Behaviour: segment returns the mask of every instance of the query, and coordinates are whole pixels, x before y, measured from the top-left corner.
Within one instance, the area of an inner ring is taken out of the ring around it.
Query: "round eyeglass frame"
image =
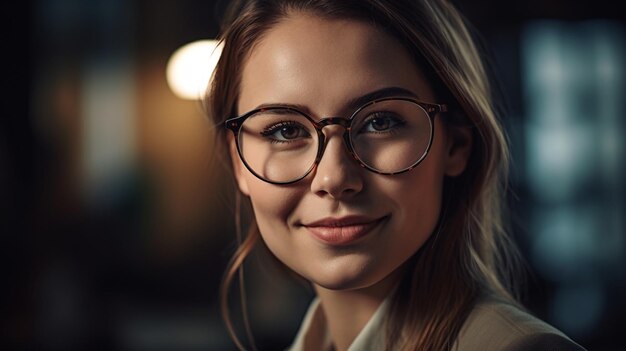
[[[353,112],[349,118],[341,117],[325,117],[317,121],[305,113],[297,109],[291,107],[278,105],[264,107],[252,110],[240,116],[231,118],[224,121],[224,127],[232,131],[236,142],[237,151],[240,158],[247,169],[254,175],[261,180],[271,184],[280,185],[285,185],[292,184],[301,180],[310,174],[313,169],[315,169],[321,160],[326,146],[326,136],[323,132],[323,128],[330,125],[339,125],[344,128],[343,139],[348,151],[361,167],[377,174],[386,175],[394,175],[410,171],[419,165],[427,156],[432,145],[435,130],[434,123],[434,119],[437,114],[449,111],[446,104],[427,103],[408,97],[386,97],[373,100],[363,105]],[[392,172],[382,172],[368,165],[362,161],[354,149],[350,135],[352,122],[359,113],[366,108],[378,103],[391,100],[399,100],[413,103],[422,108],[430,120],[430,136],[427,148],[419,159],[411,165],[398,171]],[[246,161],[242,153],[239,142],[239,135],[242,126],[246,119],[258,113],[273,110],[285,110],[294,112],[306,118],[314,127],[318,136],[318,150],[314,161],[308,170],[300,177],[293,180],[285,181],[274,181],[267,179],[255,172],[252,168]]]

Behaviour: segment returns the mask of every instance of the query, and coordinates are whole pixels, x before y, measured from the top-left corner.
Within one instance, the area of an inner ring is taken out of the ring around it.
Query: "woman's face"
[[[342,138],[343,128],[335,125],[324,128],[327,145],[320,163],[306,178],[290,185],[274,185],[258,179],[244,167],[230,138],[235,173],[240,190],[250,198],[262,238],[276,257],[293,270],[316,285],[329,289],[355,289],[373,286],[398,268],[421,247],[434,230],[439,216],[444,175],[458,175],[464,168],[471,143],[449,132],[438,116],[435,120],[435,137],[428,155],[415,170],[392,176],[376,174],[361,167],[348,152]],[[255,45],[244,65],[237,110],[242,114],[263,104],[279,104],[298,105],[316,119],[332,116],[349,117],[354,110],[347,107],[350,101],[381,89],[400,88],[410,92],[412,97],[425,102],[438,102],[420,70],[399,42],[374,26],[352,20],[328,20],[305,14],[293,14],[269,29]]]

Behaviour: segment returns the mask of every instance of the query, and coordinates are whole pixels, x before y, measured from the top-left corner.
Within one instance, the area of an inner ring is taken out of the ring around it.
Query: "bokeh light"
[[[217,40],[201,40],[187,44],[175,51],[168,62],[166,74],[168,83],[172,91],[180,98],[192,100],[201,99],[206,91],[207,87],[220,56],[222,47]]]

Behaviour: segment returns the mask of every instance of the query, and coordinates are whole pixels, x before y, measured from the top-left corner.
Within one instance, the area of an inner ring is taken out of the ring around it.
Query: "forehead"
[[[292,14],[269,29],[251,51],[244,65],[240,88],[239,113],[250,110],[261,104],[276,103],[301,104],[307,106],[316,113],[327,115],[337,113],[341,110],[343,102],[385,87],[400,87],[411,91],[419,98],[426,101],[432,101],[432,93],[420,70],[402,45],[394,38],[373,25],[361,21],[322,18],[307,14]]]

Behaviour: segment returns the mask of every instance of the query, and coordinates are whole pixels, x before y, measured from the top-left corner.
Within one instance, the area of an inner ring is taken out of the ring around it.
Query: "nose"
[[[317,166],[311,184],[311,191],[319,196],[328,197],[338,200],[347,198],[359,193],[364,188],[363,175],[364,171],[350,154],[343,141],[341,133],[344,129],[339,126],[329,126],[328,129],[333,128],[333,132],[327,134],[326,143],[322,157]]]

